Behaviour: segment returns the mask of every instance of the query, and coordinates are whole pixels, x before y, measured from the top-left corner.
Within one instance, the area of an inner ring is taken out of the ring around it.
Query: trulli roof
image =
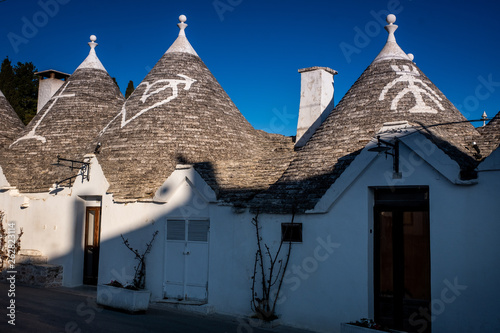
[[[384,48],[348,91],[328,117],[303,148],[299,150],[297,156],[277,183],[272,186],[270,190],[256,197],[253,204],[258,207],[275,212],[291,212],[293,204],[298,212],[312,209],[318,201],[382,127],[384,123],[402,121],[406,121],[435,142],[437,146],[459,164],[464,171],[463,175],[471,173],[477,163],[473,153],[472,145],[478,136],[477,131],[417,66],[412,60],[412,56],[406,55],[397,44],[394,35],[397,26],[393,25],[395,18],[386,27],[389,33],[389,37]]]
[[[10,184],[17,187],[21,192],[46,192],[56,183],[74,175],[77,171],[55,166],[59,154],[62,158],[83,161],[85,154],[93,152],[92,144],[99,131],[108,123],[120,108],[124,101],[123,97],[118,88],[100,62],[95,53],[95,36],[91,36],[91,50],[88,57],[84,61],[32,120],[26,128],[14,141],[8,149],[9,159],[4,171]]]
[[[98,140],[103,145],[98,159],[110,184],[109,192],[114,194],[114,200],[152,200],[157,190],[173,172],[177,164],[192,164],[208,184],[217,194],[220,201],[243,202],[276,181],[287,167],[293,153],[293,141],[289,138],[255,130],[243,116],[194,50],[185,36],[185,17],[181,16],[179,26],[181,30],[177,39],[133,92],[114,119],[104,128]]]

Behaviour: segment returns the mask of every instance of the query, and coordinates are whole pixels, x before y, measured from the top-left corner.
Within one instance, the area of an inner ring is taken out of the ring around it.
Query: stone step
[[[33,249],[20,249],[17,254],[19,255],[34,256],[43,256],[43,253],[41,251]]]
[[[32,256],[20,255],[16,255],[16,265],[36,264],[47,264],[48,260],[47,257],[43,256]]]
[[[16,283],[49,288],[62,286],[63,276],[63,266],[47,264],[24,264],[22,265],[16,265],[15,269],[16,273],[14,274]],[[7,278],[11,277],[13,273],[6,273],[10,271],[6,269],[0,273],[0,282],[5,282]]]

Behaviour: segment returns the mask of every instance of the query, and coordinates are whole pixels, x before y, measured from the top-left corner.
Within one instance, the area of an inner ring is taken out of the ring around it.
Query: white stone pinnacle
[[[488,117],[486,111],[484,111],[481,118],[483,121],[483,125],[482,125],[483,127],[486,126],[486,122],[488,119]]]
[[[394,34],[398,27],[398,26],[394,24],[396,20],[396,16],[392,14],[389,14],[386,19],[388,25],[385,26],[385,30],[389,33],[388,41],[394,41],[395,43],[395,38]]]
[[[95,48],[98,44],[99,43],[95,43],[95,42],[97,38],[95,35],[91,35],[90,38],[91,42],[88,43],[91,48],[91,50],[94,50]]]
[[[389,35],[386,43],[383,49],[378,55],[373,62],[377,62],[382,60],[391,59],[399,59],[408,60],[412,61],[414,59],[410,59],[410,56],[405,53],[399,46],[396,41],[395,34],[394,34],[398,27],[398,26],[394,24],[396,20],[396,16],[392,14],[389,14],[386,19],[388,25],[385,26],[385,30],[387,31]]]
[[[179,32],[179,36],[185,36],[185,29],[187,26],[187,24],[185,22],[187,19],[185,15],[180,15],[179,18],[180,23],[177,24],[180,30]]]
[[[177,38],[174,42],[166,52],[167,53],[179,52],[184,53],[189,53],[198,56],[196,52],[186,38],[185,29],[188,25],[185,23],[187,19],[185,15],[180,15],[179,18],[180,23],[177,24],[180,30]]]
[[[77,69],[89,68],[92,69],[97,69],[101,70],[106,71],[106,70],[98,58],[95,51],[95,47],[99,44],[95,42],[97,38],[95,35],[91,35],[90,38],[91,41],[89,42],[88,43],[90,47],[91,48],[88,56],[87,57],[80,65]]]

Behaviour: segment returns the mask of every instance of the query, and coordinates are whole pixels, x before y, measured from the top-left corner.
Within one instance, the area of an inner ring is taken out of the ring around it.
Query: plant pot
[[[346,323],[341,323],[341,328],[340,332],[343,333],[370,333],[383,332],[381,331],[369,328],[353,325]]]
[[[281,323],[280,319],[278,318],[271,321],[267,321],[260,319],[251,317],[247,319],[248,322],[251,327],[262,328],[272,329],[280,325]]]
[[[146,311],[149,305],[150,291],[146,290],[133,290],[105,285],[98,285],[97,290],[97,304],[107,307],[123,310],[129,312],[142,312]]]
[[[354,325],[347,323],[341,323],[341,328],[340,332],[343,333],[381,333],[386,332],[380,330]],[[396,333],[405,333],[404,331],[390,330],[389,331],[389,332]]]

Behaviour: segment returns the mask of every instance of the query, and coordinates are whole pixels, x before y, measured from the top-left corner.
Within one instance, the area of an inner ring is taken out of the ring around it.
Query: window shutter
[[[208,240],[209,221],[189,221],[188,234],[188,241],[194,241],[207,242]]]
[[[168,220],[167,223],[167,240],[178,240],[182,241],[185,240],[185,221],[183,220]]]

